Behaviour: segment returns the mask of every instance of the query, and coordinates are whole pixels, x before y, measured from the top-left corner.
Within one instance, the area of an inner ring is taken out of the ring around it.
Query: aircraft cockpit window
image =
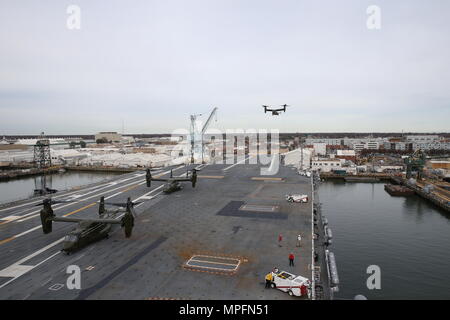
[[[66,235],[64,240],[68,242],[75,242],[79,239],[74,235]]]

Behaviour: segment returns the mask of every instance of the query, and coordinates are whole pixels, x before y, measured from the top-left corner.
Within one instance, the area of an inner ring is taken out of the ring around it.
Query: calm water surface
[[[360,183],[324,182],[319,187],[319,197],[324,215],[328,218],[333,234],[333,243],[330,248],[335,253],[341,285],[336,298],[352,298],[357,294],[362,294],[371,299],[450,299],[450,214],[417,196],[407,197],[392,197],[384,191],[384,183]],[[381,290],[368,290],[366,284],[369,275],[365,272],[369,265],[378,265],[381,269]]]
[[[70,172],[52,174],[47,176],[47,181],[51,181],[51,188],[59,190],[65,190],[76,186],[80,186],[101,181],[104,180],[109,179],[117,175],[119,173],[104,173],[78,172],[68,171]],[[23,179],[12,180],[5,182],[0,182],[0,203],[4,203],[16,200],[24,199],[32,196],[35,188],[35,177],[21,178]]]

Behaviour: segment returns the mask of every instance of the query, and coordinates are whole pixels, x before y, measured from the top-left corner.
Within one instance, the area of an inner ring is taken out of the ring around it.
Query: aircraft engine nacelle
[[[42,227],[44,234],[47,234],[52,232],[52,222],[53,222],[51,218],[55,215],[53,215],[53,211],[50,207],[50,210],[44,208],[40,210],[40,215]]]
[[[192,173],[192,180],[191,178],[192,184],[192,186],[194,189],[197,181],[197,174],[195,169]]]
[[[151,181],[152,177],[150,169],[147,169],[146,174],[146,186],[149,187],[151,186]]]
[[[124,228],[125,236],[126,238],[130,238],[132,234],[132,232],[134,225],[134,217],[131,211],[127,211],[123,217],[122,220],[122,227]]]
[[[99,216],[100,216],[106,212],[105,207],[105,200],[103,195],[100,200],[99,206],[99,210],[98,212]]]

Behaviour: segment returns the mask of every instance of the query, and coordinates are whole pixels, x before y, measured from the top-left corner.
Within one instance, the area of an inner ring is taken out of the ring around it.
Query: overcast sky
[[[307,0],[168,0],[148,1],[74,0],[34,1],[0,0],[0,134],[37,134],[41,131],[51,134],[87,134],[102,131],[122,131],[123,120],[126,133],[169,133],[178,128],[189,128],[189,115],[195,113],[208,114],[213,107],[219,107],[217,121],[211,125],[218,128],[278,128],[281,132],[406,131],[450,131],[450,0],[423,1]],[[66,25],[67,7],[73,3],[81,8],[81,30],[69,30]],[[369,30],[366,26],[367,16],[366,9],[371,4],[381,8],[381,30]],[[262,104],[279,105],[286,103],[292,105],[286,114],[276,117],[263,113]]]

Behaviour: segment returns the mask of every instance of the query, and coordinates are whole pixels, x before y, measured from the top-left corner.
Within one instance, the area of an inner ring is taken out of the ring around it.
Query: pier
[[[373,173],[368,173],[353,175],[348,175],[329,173],[321,173],[320,178],[324,180],[343,180],[347,182],[364,182],[389,181],[395,184],[405,186],[413,190],[416,194],[425,199],[430,201],[441,208],[449,212],[450,212],[450,191],[445,188],[449,184],[441,181],[433,181],[425,179],[411,183],[401,174]],[[373,181],[369,180],[373,178]]]

